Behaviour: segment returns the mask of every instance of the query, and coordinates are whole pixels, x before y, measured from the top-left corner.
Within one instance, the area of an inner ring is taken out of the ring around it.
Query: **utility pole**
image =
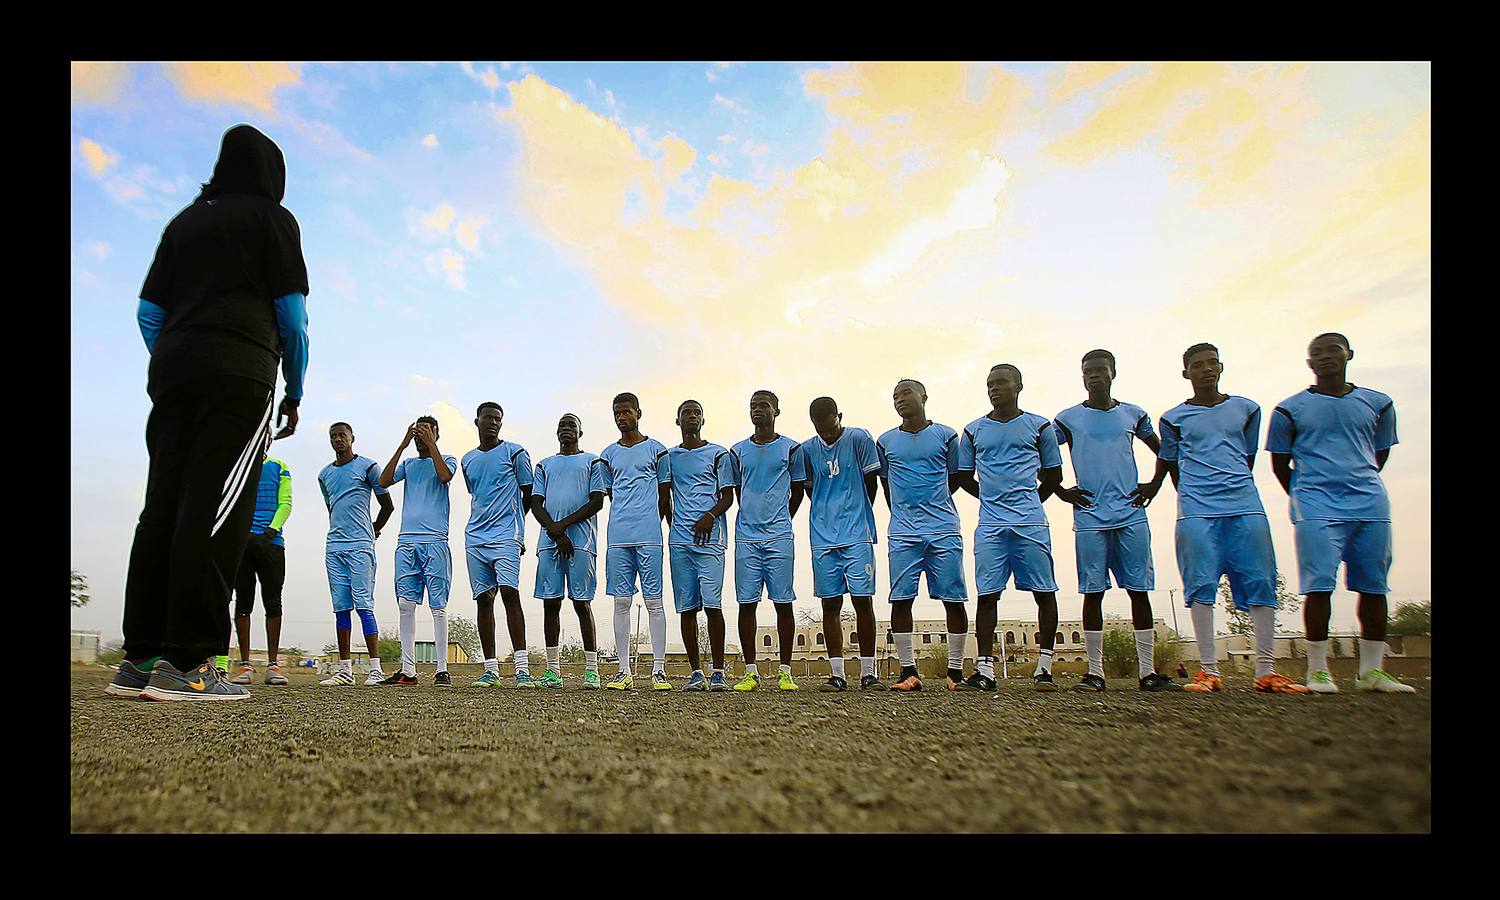
[[[1173,629],[1180,637],[1181,633],[1178,629],[1176,615],[1176,608],[1175,597],[1176,589],[1169,589],[1170,604],[1173,620]]]

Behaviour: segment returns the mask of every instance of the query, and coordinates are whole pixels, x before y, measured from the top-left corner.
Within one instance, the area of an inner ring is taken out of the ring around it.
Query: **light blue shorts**
[[[594,553],[576,549],[568,560],[564,561],[554,547],[538,551],[534,596],[540,599],[561,599],[565,592],[568,599],[576,601],[593,601],[596,588],[596,561]]]
[[[1299,593],[1306,594],[1316,592],[1330,592],[1335,589],[1337,571],[1341,561],[1345,566],[1345,588],[1350,591],[1369,594],[1384,594],[1388,592],[1387,578],[1392,561],[1392,536],[1391,523],[1387,521],[1353,521],[1306,520],[1293,524],[1299,568]]]
[[[1247,611],[1251,606],[1277,607],[1275,588],[1276,565],[1268,518],[1261,513],[1224,517],[1179,519],[1176,524],[1176,553],[1187,605],[1194,603],[1215,604],[1220,578],[1227,575],[1236,608]]]
[[[372,546],[343,548],[328,548],[326,555],[326,564],[333,610],[339,612],[355,609],[374,610],[374,582],[376,570],[376,559]]]
[[[422,603],[424,587],[427,601],[434,610],[444,608],[447,604],[451,580],[451,554],[446,540],[437,542],[398,544],[396,551],[396,567],[395,587],[397,599]]]
[[[1000,526],[990,525],[977,528],[974,539],[976,587],[980,595],[1002,593],[1013,576],[1016,589],[1037,592],[1057,592],[1050,546],[1050,530],[1048,525],[1022,525]]]
[[[608,547],[606,554],[606,588],[611,597],[634,597],[639,582],[640,592],[645,599],[661,599],[663,595],[663,548],[661,544],[632,546]]]
[[[918,592],[920,576],[925,572],[929,597],[938,601],[963,603],[968,599],[963,562],[963,544],[961,535],[940,535],[936,536],[888,536],[890,602],[914,600]]]
[[[471,546],[466,549],[466,562],[472,593],[476,598],[497,587],[507,587],[518,590],[521,548],[518,541],[501,541],[494,544]]]
[[[812,550],[813,586],[814,595],[820,598],[840,598],[846,593],[853,597],[873,597],[875,593],[875,564],[874,545],[870,543],[860,543],[839,547]]]
[[[1079,593],[1104,593],[1112,586],[1138,591],[1150,591],[1155,589],[1149,525],[1142,521],[1112,529],[1076,531],[1075,538]]]
[[[722,548],[704,547],[674,544],[670,546],[670,566],[675,608],[678,613],[692,612],[704,608],[721,609],[724,568],[724,552]]]
[[[754,603],[762,599],[762,590],[775,603],[790,603],[796,599],[793,584],[795,550],[793,538],[787,537],[776,541],[735,544],[735,583],[737,600],[741,603]]]

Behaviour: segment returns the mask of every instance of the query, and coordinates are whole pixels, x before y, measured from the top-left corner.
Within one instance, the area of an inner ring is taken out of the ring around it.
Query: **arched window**
[[[1037,645],[1041,644],[1042,635],[1039,632],[1034,634],[1034,640]]]
[[[947,642],[947,636],[946,632],[939,635],[940,642],[945,643]]]
[[[1015,633],[1012,631],[1007,631],[1005,637],[1005,644],[1009,645],[1015,643]]]
[[[772,637],[768,634],[763,637],[763,646],[768,647],[772,647]]]
[[[1055,635],[1055,643],[1063,643],[1065,639],[1063,633],[1057,632]]]
[[[1072,642],[1076,644],[1081,642],[1081,637],[1079,631],[1072,631]]]
[[[1021,635],[1021,642],[1024,646],[1028,643],[1027,636],[1024,632]]]
[[[932,635],[924,632],[922,636],[923,640],[923,643],[931,643],[931,639]]]
[[[797,647],[806,647],[806,636],[803,634],[797,634]]]
[[[852,644],[856,644],[858,639],[856,632],[851,632],[849,636],[849,642]]]
[[[815,639],[817,645],[822,646],[825,642],[824,633],[818,632]]]

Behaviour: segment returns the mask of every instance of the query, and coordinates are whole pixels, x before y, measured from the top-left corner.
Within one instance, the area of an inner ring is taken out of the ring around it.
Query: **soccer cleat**
[[[747,692],[757,690],[760,684],[760,677],[756,671],[750,670],[745,673],[741,680],[733,686],[733,690],[740,692]]]
[[[996,691],[996,684],[994,680],[977,671],[958,684],[951,690],[992,692]]]
[[[378,686],[384,683],[385,677],[383,671],[377,667],[370,669],[363,684],[366,686]]]
[[[538,689],[538,682],[530,676],[529,672],[518,672],[515,676],[515,683],[516,687],[526,689]]]
[[[728,691],[729,687],[723,672],[714,672],[709,681],[708,690],[712,692],[721,692]]]
[[[1101,676],[1090,674],[1086,674],[1071,690],[1082,692],[1106,692],[1106,682]]]
[[[701,671],[694,671],[683,689],[686,692],[702,692],[707,690],[707,682]]]
[[[134,699],[139,698],[142,691],[149,683],[151,674],[150,669],[142,669],[127,660],[122,660],[118,671],[105,689],[105,695],[128,697]]]
[[[1356,688],[1360,691],[1367,691],[1393,693],[1415,693],[1417,689],[1401,682],[1381,669],[1377,668],[1363,674],[1356,679]]]
[[[589,669],[584,672],[582,685],[585,690],[598,690],[602,687],[597,670]]]
[[[290,684],[288,680],[281,672],[279,666],[275,665],[270,665],[267,670],[265,679],[265,683],[269,685],[285,685]]]
[[[1199,669],[1191,682],[1183,686],[1183,690],[1191,692],[1218,692],[1222,690],[1222,682],[1220,676]]]
[[[231,683],[245,685],[251,684],[253,681],[254,670],[252,666],[248,664],[242,664],[238,674],[233,678]]]
[[[499,686],[501,682],[500,677],[497,672],[486,670],[476,679],[471,683],[471,687],[491,688]]]
[[[551,689],[563,689],[564,683],[560,673],[553,669],[547,668],[544,672],[539,682],[541,687]]]
[[[835,675],[831,675],[819,688],[819,692],[843,692],[847,690],[847,681],[842,677]]]
[[[951,673],[946,675],[945,681],[946,687],[949,692],[955,692],[961,690],[960,686],[963,682],[963,678],[955,679]]]
[[[399,670],[378,683],[382,685],[411,686],[416,685],[418,682],[414,675],[409,675]]]
[[[633,676],[629,673],[623,671],[618,673],[612,681],[608,683],[607,688],[611,690],[616,690],[620,691],[629,690],[633,684]]]
[[[1049,671],[1044,670],[1034,675],[1034,690],[1041,692],[1055,692],[1059,690],[1058,687]]]
[[[1304,694],[1309,693],[1309,687],[1296,683],[1292,678],[1274,672],[1255,678],[1253,685],[1254,691],[1258,693],[1275,693]]]
[[[878,676],[870,675],[866,675],[861,677],[861,691],[883,691],[887,689],[885,684],[879,680]]]
[[[1176,691],[1183,690],[1183,686],[1177,683],[1167,676],[1152,672],[1140,680],[1140,690],[1150,692]]]
[[[1327,670],[1315,670],[1308,673],[1306,683],[1308,690],[1315,693],[1338,693],[1339,689]]]
[[[436,672],[434,679],[434,685],[441,686],[452,686],[452,679],[450,673],[446,670]]]
[[[918,675],[913,674],[903,678],[889,688],[890,690],[902,692],[910,692],[922,690],[922,683]]]
[[[219,676],[219,671],[210,661],[206,661],[194,670],[186,673],[179,671],[164,659],[158,661],[154,668],[149,682],[139,695],[142,699],[158,701],[234,701],[248,699],[250,694],[244,687],[231,684]]]
[[[330,677],[319,682],[323,686],[352,686],[356,684],[355,679],[351,672],[347,672],[341,669],[337,671]]]
[[[796,691],[801,689],[794,680],[790,672],[785,671],[781,671],[778,676],[778,689],[784,691]]]
[[[652,674],[651,678],[653,691],[669,691],[673,689],[664,672],[658,671]]]

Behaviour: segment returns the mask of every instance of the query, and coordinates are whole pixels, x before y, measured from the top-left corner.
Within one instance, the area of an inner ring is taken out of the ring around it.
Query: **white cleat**
[[[356,683],[352,674],[340,670],[330,677],[319,682],[322,686],[351,686]]]
[[[381,684],[387,676],[379,669],[371,669],[364,683],[365,686],[376,686]]]
[[[1317,670],[1307,673],[1306,685],[1310,692],[1330,694],[1338,693],[1339,689],[1327,670]]]
[[[1374,669],[1358,677],[1356,681],[1357,690],[1390,693],[1416,693],[1415,688],[1401,682],[1381,669]]]

